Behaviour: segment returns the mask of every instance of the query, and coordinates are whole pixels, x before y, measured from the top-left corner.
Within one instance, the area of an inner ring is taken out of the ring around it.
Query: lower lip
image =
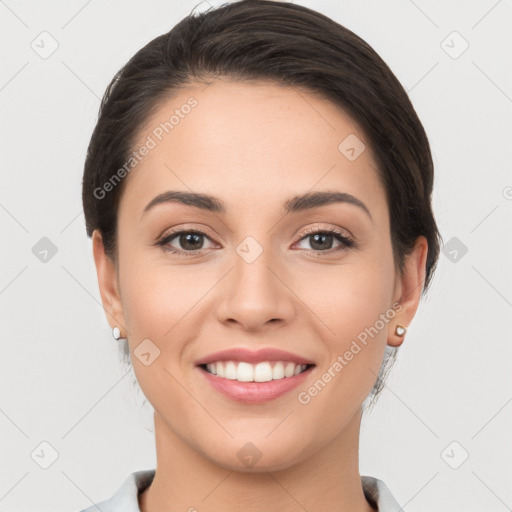
[[[255,404],[267,402],[277,398],[297,387],[305,381],[316,366],[311,366],[301,373],[291,377],[285,377],[281,379],[264,382],[241,382],[237,380],[219,377],[208,372],[201,367],[196,367],[211,385],[216,390],[233,400],[241,402]]]

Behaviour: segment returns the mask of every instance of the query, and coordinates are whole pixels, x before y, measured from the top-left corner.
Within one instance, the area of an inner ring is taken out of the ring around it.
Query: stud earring
[[[114,338],[115,339],[117,340],[124,339],[126,338],[122,338],[121,335],[120,329],[116,326],[112,329],[112,334]]]
[[[395,334],[399,336],[403,336],[405,334],[406,330],[406,328],[401,325],[397,325],[395,330]]]

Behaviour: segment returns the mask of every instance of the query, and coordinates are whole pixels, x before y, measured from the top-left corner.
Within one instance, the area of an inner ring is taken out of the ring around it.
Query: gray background
[[[0,74],[1,164],[0,215],[2,231],[0,294],[2,321],[0,425],[2,429],[0,495],[0,511],[72,512],[111,496],[130,471],[156,467],[151,414],[122,364],[100,303],[90,239],[86,238],[81,202],[81,179],[84,157],[103,91],[115,72],[145,43],[167,31],[200,1],[0,1]],[[503,511],[512,508],[512,442],[511,324],[512,310],[512,182],[511,163],[512,77],[510,55],[512,44],[512,1],[324,1],[296,2],[324,12],[362,37],[382,56],[406,88],[430,138],[436,171],[434,209],[446,245],[430,292],[422,302],[378,404],[362,419],[360,472],[383,479],[406,511]],[[43,255],[47,237],[58,251]]]

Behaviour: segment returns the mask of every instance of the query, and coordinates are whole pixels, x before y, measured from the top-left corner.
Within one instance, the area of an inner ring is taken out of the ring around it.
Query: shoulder
[[[96,512],[99,510],[102,512],[140,512],[138,504],[138,495],[146,489],[151,483],[154,477],[155,473],[154,469],[133,472],[126,477],[122,484],[118,489],[110,498],[96,503],[85,509],[81,510],[77,512]],[[380,512],[402,512],[403,510],[396,500],[387,486],[382,480],[369,476],[361,476],[362,487],[365,495],[370,504]]]
[[[77,512],[140,512],[138,504],[138,495],[151,484],[155,473],[154,469],[135,471],[129,474],[115,493],[109,498],[94,504]]]
[[[382,480],[369,476],[361,476],[362,487],[366,498],[369,503],[380,512],[403,512],[403,508],[399,504],[392,494],[390,490]]]

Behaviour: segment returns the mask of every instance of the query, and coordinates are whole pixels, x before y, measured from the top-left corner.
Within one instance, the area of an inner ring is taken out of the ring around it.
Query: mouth
[[[287,394],[301,384],[305,383],[316,368],[316,364],[300,364],[283,361],[268,361],[251,364],[246,361],[221,361],[196,365],[200,375],[212,389],[230,400],[240,403],[251,405],[266,403]]]
[[[264,361],[256,364],[243,361],[230,361],[220,361],[204,364],[200,364],[197,366],[212,376],[242,382],[253,382],[260,383],[286,379],[302,374],[316,365],[312,364],[300,364],[289,361]]]

